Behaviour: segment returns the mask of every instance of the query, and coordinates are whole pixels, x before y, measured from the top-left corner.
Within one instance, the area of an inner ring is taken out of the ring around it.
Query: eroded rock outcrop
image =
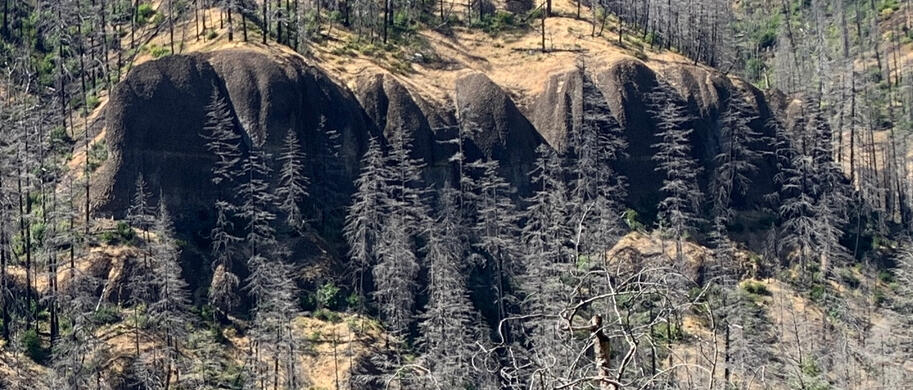
[[[706,187],[714,167],[714,157],[727,145],[721,137],[721,117],[731,97],[736,95],[748,99],[755,118],[749,123],[753,130],[765,136],[774,136],[766,123],[774,114],[759,90],[745,83],[736,83],[718,73],[697,66],[679,65],[665,67],[661,72],[657,72],[636,59],[623,59],[605,64],[590,64],[586,68],[572,66],[549,75],[544,89],[527,111],[535,127],[552,147],[561,150],[565,148],[569,133],[580,126],[583,113],[583,81],[594,83],[602,94],[594,98],[605,100],[612,114],[623,128],[623,133],[628,143],[628,158],[619,162],[618,170],[629,179],[629,205],[642,210],[651,209],[659,199],[658,189],[662,179],[656,172],[652,157],[655,152],[652,146],[656,143],[656,120],[649,107],[649,93],[661,83],[675,90],[691,116],[690,124],[695,130],[692,136],[692,153],[702,166],[701,186]],[[750,207],[760,201],[760,196],[771,191],[774,161],[767,157],[773,151],[770,142],[759,142],[752,146],[766,157],[754,162],[759,167],[753,178],[759,189],[735,201],[741,207]]]
[[[383,143],[398,131],[407,131],[413,140],[413,155],[427,163],[425,178],[437,186],[452,178],[453,170],[448,161],[454,152],[452,144],[442,142],[453,138],[459,125],[470,132],[466,151],[470,159],[486,157],[498,160],[504,177],[523,194],[529,191],[529,177],[539,145],[547,144],[560,150],[566,146],[567,135],[581,122],[583,84],[590,81],[620,125],[629,144],[626,157],[617,168],[629,178],[631,207],[648,209],[656,206],[661,178],[655,171],[653,144],[657,141],[655,120],[648,107],[648,94],[662,82],[674,88],[692,116],[694,153],[704,167],[704,185],[713,167],[713,158],[721,149],[720,118],[729,98],[737,91],[749,99],[757,115],[750,125],[758,132],[769,133],[764,123],[774,114],[759,90],[700,67],[668,66],[659,74],[636,59],[625,58],[583,69],[572,66],[548,76],[544,90],[528,107],[519,108],[507,92],[482,73],[466,73],[455,81],[449,106],[431,102],[394,76],[383,72],[359,77],[352,92],[298,57],[271,55],[252,51],[232,50],[203,54],[171,56],[137,66],[114,91],[106,109],[106,128],[110,158],[97,176],[98,212],[123,217],[138,174],[143,173],[154,193],[160,193],[175,215],[182,234],[205,248],[205,234],[214,222],[210,207],[221,191],[210,183],[210,170],[216,157],[207,151],[201,132],[206,119],[206,108],[215,92],[230,104],[238,128],[243,129],[246,145],[259,145],[276,154],[287,130],[296,131],[310,159],[308,169],[312,185],[312,212],[319,214],[321,229],[338,230],[368,138],[377,137]],[[292,244],[296,252],[332,253],[331,246],[338,246],[339,232],[321,231],[322,236]],[[739,201],[748,209],[772,183],[773,163],[767,159],[760,161],[754,182],[762,189]],[[761,153],[770,151],[770,143],[754,145]],[[330,128],[341,135],[335,141],[326,136]],[[333,141],[340,153],[326,153]]]
[[[102,199],[99,210],[121,216],[127,206],[137,175],[142,173],[155,193],[162,192],[167,204],[175,210],[177,218],[185,223],[199,222],[203,224],[212,216],[206,213],[218,191],[209,181],[214,156],[206,150],[202,131],[206,118],[206,107],[210,104],[214,91],[228,102],[236,119],[236,126],[244,132],[246,144],[254,143],[273,153],[277,153],[282,139],[289,129],[297,132],[308,155],[326,157],[321,148],[326,146],[325,131],[332,128],[339,132],[339,177],[319,177],[326,172],[311,172],[314,185],[330,182],[350,182],[358,172],[358,163],[369,137],[377,132],[352,93],[339,87],[324,74],[298,60],[282,64],[264,54],[235,51],[223,51],[205,55],[172,56],[137,66],[114,91],[106,109],[106,136],[111,155],[98,180]]]

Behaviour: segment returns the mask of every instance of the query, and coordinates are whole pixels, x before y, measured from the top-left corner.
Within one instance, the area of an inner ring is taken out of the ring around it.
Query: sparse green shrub
[[[335,310],[339,308],[343,300],[340,292],[340,288],[335,285],[336,284],[331,281],[322,285],[316,292],[316,300],[318,307],[331,309]]]
[[[52,150],[56,153],[61,154],[67,153],[74,142],[71,136],[69,135],[64,127],[58,126],[53,129],[49,135],[50,141],[50,146]]]
[[[211,30],[207,33],[206,38],[208,40],[212,40],[218,37],[218,33],[214,30]]]
[[[34,222],[30,227],[30,232],[31,238],[33,245],[39,247],[43,245],[44,239],[45,234],[47,227],[44,223],[40,222]]]
[[[136,236],[135,232],[130,225],[120,220],[113,231],[107,231],[102,233],[100,237],[103,242],[109,245],[124,244],[132,244]]]
[[[328,18],[331,22],[336,23],[340,23],[344,22],[344,17],[343,13],[337,10],[333,10],[329,12]]]
[[[751,80],[761,80],[764,74],[764,70],[766,66],[765,62],[761,59],[757,58],[750,58],[745,63],[745,68],[746,76]]]
[[[480,29],[491,35],[495,35],[502,32],[518,30],[524,27],[519,21],[513,13],[500,10],[492,14],[488,14],[479,19],[473,20],[471,27]],[[528,18],[527,20],[532,20],[532,18]]]
[[[164,16],[162,13],[156,12],[152,18],[151,22],[153,25],[157,25],[161,24],[164,20]]]
[[[357,293],[353,292],[354,293],[349,294],[346,299],[346,303],[347,307],[351,308],[355,308],[359,307],[362,303],[362,299],[361,298]]]
[[[880,271],[878,275],[878,279],[882,282],[888,284],[893,283],[895,279],[893,273],[889,271],[883,270],[881,271]]]
[[[342,321],[342,317],[338,313],[324,308],[321,308],[314,312],[314,318],[324,321],[332,323],[338,323]]]
[[[655,45],[661,44],[659,36],[654,32],[650,31],[644,38],[644,42],[652,47]]]
[[[537,7],[532,10],[528,11],[525,20],[531,21],[541,19],[542,15],[545,11],[542,7]],[[600,19],[602,16],[602,12],[600,12]]]
[[[148,53],[154,58],[159,58],[171,54],[169,49],[165,47],[152,44],[147,49]]]
[[[812,300],[819,303],[823,301],[827,293],[825,286],[820,284],[815,284],[810,290],[809,295]]]
[[[106,146],[106,142],[102,140],[91,145],[89,149],[88,156],[88,169],[93,172],[99,167],[100,167],[103,162],[107,160],[108,154]]]
[[[137,22],[142,25],[148,23],[156,14],[155,8],[153,9],[152,5],[148,3],[143,3],[145,4],[140,4],[136,11],[137,15]]]
[[[898,0],[882,0],[877,3],[877,8],[880,14],[887,16],[891,14],[895,11],[899,10],[900,6]]]
[[[860,286],[861,282],[857,276],[853,273],[851,269],[840,269],[839,275],[843,283],[854,290]]]
[[[761,282],[749,280],[742,283],[742,287],[747,293],[759,296],[768,296],[772,295],[767,286],[767,285]]]
[[[586,270],[590,269],[591,265],[591,260],[590,256],[586,255],[580,255],[577,259],[577,263],[576,265],[577,269],[582,270]]]
[[[37,363],[44,363],[49,356],[49,352],[47,348],[43,347],[40,337],[35,329],[31,328],[23,332],[20,338],[20,342],[27,356]]]
[[[623,214],[623,220],[630,230],[635,231],[643,231],[645,228],[644,224],[638,220],[638,212],[632,209],[627,209]]]
[[[887,303],[888,299],[884,292],[880,289],[876,288],[873,292],[873,302],[876,306],[881,307],[882,307]]]
[[[83,115],[88,115],[96,108],[100,105],[100,101],[98,97],[90,93],[86,98],[85,103],[85,107],[83,107]]]
[[[675,341],[679,341],[684,338],[684,334],[680,327],[676,326],[674,323],[670,324],[669,322],[661,322],[652,327],[652,336],[654,340],[662,344],[667,344]]]
[[[315,294],[311,293],[306,294],[301,294],[299,297],[299,306],[302,310],[307,311],[312,311],[317,308],[317,304]]]
[[[121,316],[116,306],[108,304],[102,304],[93,314],[92,318],[93,322],[99,325],[105,325],[117,323],[121,320]]]

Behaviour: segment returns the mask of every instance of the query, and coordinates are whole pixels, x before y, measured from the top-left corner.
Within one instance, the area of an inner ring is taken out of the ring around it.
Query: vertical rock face
[[[142,172],[155,195],[161,192],[173,210],[187,210],[207,206],[205,198],[212,195],[214,189],[209,180],[209,169],[213,160],[206,150],[200,132],[205,121],[205,107],[209,102],[213,89],[219,89],[221,84],[218,76],[210,64],[197,57],[174,56],[141,65],[132,70],[128,78],[114,89],[106,110],[106,138],[110,157],[99,173],[97,183],[100,210],[122,216],[130,201],[137,176]]]
[[[529,175],[536,157],[536,148],[544,143],[544,140],[507,94],[486,76],[480,73],[472,73],[457,79],[454,94],[454,104],[463,125],[469,129],[472,148],[468,151],[470,159],[482,156],[499,161],[502,175],[522,193],[528,192]]]
[[[705,187],[714,168],[714,157],[726,146],[721,137],[721,116],[726,107],[728,99],[738,91],[751,100],[750,104],[755,111],[756,118],[749,123],[752,129],[768,137],[774,136],[766,123],[774,114],[759,90],[745,83],[734,83],[721,75],[696,66],[670,66],[659,75],[638,60],[623,59],[607,64],[597,65],[584,69],[573,66],[553,74],[547,79],[545,88],[528,110],[535,127],[552,147],[562,151],[566,146],[568,134],[580,125],[583,113],[583,79],[587,78],[598,86],[602,95],[596,98],[605,100],[612,114],[618,121],[628,142],[628,157],[619,163],[619,171],[629,179],[629,205],[640,210],[651,210],[660,199],[658,191],[662,178],[656,171],[652,157],[655,152],[652,146],[657,142],[655,119],[649,108],[648,94],[661,83],[673,88],[680,96],[679,104],[683,104],[691,116],[690,124],[695,130],[692,137],[692,153],[702,166],[701,185]],[[760,201],[761,195],[771,192],[775,163],[769,156],[773,151],[771,143],[760,142],[752,146],[766,157],[755,162],[758,167],[753,179],[758,190],[735,200],[738,206],[748,208]]]
[[[217,192],[208,179],[215,157],[206,150],[202,132],[206,119],[206,107],[215,91],[228,102],[235,117],[236,126],[243,133],[245,146],[256,145],[275,155],[279,152],[283,137],[290,130],[297,132],[306,151],[311,156],[321,155],[325,146],[325,129],[334,129],[340,133],[340,165],[344,168],[340,177],[319,177],[323,172],[310,172],[316,185],[329,181],[350,182],[358,171],[358,162],[369,137],[378,133],[352,94],[338,87],[325,75],[299,61],[281,64],[266,55],[242,51],[224,51],[206,55],[172,56],[137,66],[115,89],[106,110],[106,135],[111,157],[103,169],[98,185],[101,190],[100,211],[120,216],[128,204],[137,175],[143,173],[155,193],[161,190],[167,204],[182,213],[177,218],[208,219],[203,213],[185,213],[194,207],[210,206]],[[319,127],[323,117],[325,128]]]
[[[769,133],[764,123],[774,115],[759,90],[698,67],[672,67],[658,75],[638,60],[624,59],[582,70],[572,66],[548,77],[544,91],[522,112],[507,93],[482,73],[471,73],[456,79],[452,107],[440,107],[424,99],[390,74],[374,74],[357,79],[354,93],[334,82],[326,74],[295,57],[276,57],[252,51],[232,50],[203,54],[171,56],[137,66],[114,90],[106,110],[106,136],[111,156],[96,176],[97,212],[122,217],[131,199],[137,175],[144,174],[152,191],[163,196],[183,234],[204,247],[206,233],[212,225],[211,205],[223,191],[210,184],[210,170],[216,157],[207,151],[201,133],[213,90],[228,101],[246,146],[257,145],[276,155],[288,130],[296,131],[309,157],[308,170],[312,185],[312,210],[329,229],[337,229],[359,168],[359,160],[370,137],[378,137],[382,143],[399,131],[407,131],[413,140],[413,156],[426,161],[425,180],[438,185],[454,177],[448,160],[455,149],[443,142],[456,136],[457,125],[471,131],[466,149],[469,159],[488,157],[499,161],[503,175],[521,194],[529,192],[529,177],[539,145],[546,144],[560,150],[566,146],[567,135],[581,122],[583,80],[593,81],[629,142],[628,157],[619,163],[619,171],[630,179],[630,207],[653,208],[659,198],[660,177],[652,160],[656,125],[647,103],[648,93],[661,82],[673,86],[692,115],[694,153],[704,167],[704,183],[713,166],[713,158],[721,149],[720,116],[730,95],[738,89],[751,99],[758,116],[750,124],[758,132]],[[754,182],[760,189],[739,202],[749,208],[771,185],[774,166],[771,160],[760,161]],[[754,145],[761,152],[771,151],[770,143]],[[326,135],[329,128],[340,133],[337,141]],[[332,241],[339,233],[322,231]],[[334,143],[340,153],[327,153]]]
[[[368,116],[382,133],[384,139],[389,139],[403,131],[412,141],[412,156],[423,160],[427,166],[424,179],[428,182],[443,182],[450,174],[448,160],[452,153],[442,142],[456,133],[452,131],[456,123],[450,112],[434,107],[419,96],[415,96],[396,79],[386,74],[374,74],[358,79],[355,93]]]

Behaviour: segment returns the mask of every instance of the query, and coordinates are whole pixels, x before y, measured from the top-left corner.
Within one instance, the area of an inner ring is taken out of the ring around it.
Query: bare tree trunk
[[[594,315],[591,319],[590,326],[590,332],[594,341],[593,345],[595,364],[598,370],[598,375],[600,378],[607,379],[612,377],[610,368],[611,356],[611,339],[607,336],[602,328],[602,317],[598,315]],[[600,380],[600,390],[614,390],[616,387],[606,380]]]
[[[545,21],[546,17],[544,13],[543,16],[539,19],[541,19],[541,48],[543,53],[547,52],[546,45],[546,44]]]

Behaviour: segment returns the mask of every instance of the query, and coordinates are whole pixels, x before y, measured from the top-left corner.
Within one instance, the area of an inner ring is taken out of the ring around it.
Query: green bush
[[[26,355],[34,361],[38,363],[44,363],[49,356],[49,352],[47,348],[43,347],[40,337],[35,329],[27,329],[20,337],[20,342]]]
[[[98,325],[107,325],[116,323],[121,320],[121,315],[116,306],[108,304],[102,304],[93,314],[92,321]]]
[[[889,15],[900,8],[900,4],[899,4],[898,0],[883,0],[878,3],[877,8],[879,12],[883,15]]]
[[[316,301],[319,308],[326,308],[335,310],[340,308],[341,304],[343,301],[339,286],[338,288],[332,281],[326,283],[319,288],[316,293]]]
[[[102,140],[91,145],[89,149],[88,156],[88,167],[90,171],[94,172],[103,162],[107,160],[108,154],[106,146],[106,142]]]
[[[102,233],[100,237],[103,242],[109,245],[124,244],[132,244],[136,236],[135,232],[130,225],[120,220],[113,231],[107,231]]]
[[[353,293],[349,294],[346,299],[346,303],[347,307],[351,308],[355,308],[359,307],[362,303],[362,299],[358,294],[353,292]]]
[[[892,272],[883,270],[879,272],[878,277],[879,280],[887,284],[893,283],[895,279],[894,280],[894,275]]]
[[[750,280],[746,280],[746,281],[742,283],[742,288],[747,292],[754,295],[763,296],[770,296],[771,294],[768,288],[764,283]]]
[[[509,12],[499,10],[492,14],[488,14],[479,19],[473,20],[471,27],[481,29],[487,33],[494,35],[495,34],[506,31],[518,30],[523,26],[518,20],[514,14]]]
[[[169,49],[163,46],[159,46],[154,44],[149,46],[147,50],[153,58],[159,58],[171,54]]]
[[[811,289],[809,293],[811,299],[816,302],[820,302],[823,301],[827,293],[826,287],[820,284],[815,284]]]
[[[757,58],[751,58],[745,62],[745,72],[750,80],[760,80],[763,78],[764,72],[766,66],[765,62],[761,59]]]
[[[849,269],[841,269],[839,273],[840,279],[841,277],[842,282],[852,289],[856,289],[860,286],[861,282],[857,276]]]
[[[144,4],[140,4],[136,11],[137,15],[137,22],[142,25],[147,23],[155,16],[157,12],[153,9],[151,4],[145,3]]]
[[[87,96],[86,95],[85,106],[83,110],[83,115],[88,115],[96,108],[100,105],[100,101],[98,97],[91,94]]]
[[[888,299],[884,292],[880,289],[875,289],[873,293],[873,300],[875,305],[879,307],[882,307],[887,303]]]
[[[58,126],[53,129],[49,134],[50,142],[50,146],[53,151],[59,154],[67,153],[70,149],[74,142],[71,136],[69,135],[64,127]]]
[[[629,228],[633,231],[643,231],[645,228],[644,224],[639,221],[638,218],[639,217],[638,212],[632,209],[627,209],[623,214],[624,221]]]
[[[30,230],[31,240],[34,246],[42,246],[44,242],[44,238],[47,227],[44,223],[40,222],[35,222],[30,226]]]
[[[684,337],[684,333],[679,327],[674,324],[671,324],[667,322],[661,322],[652,327],[652,335],[653,339],[662,344],[669,343],[682,340]]]

